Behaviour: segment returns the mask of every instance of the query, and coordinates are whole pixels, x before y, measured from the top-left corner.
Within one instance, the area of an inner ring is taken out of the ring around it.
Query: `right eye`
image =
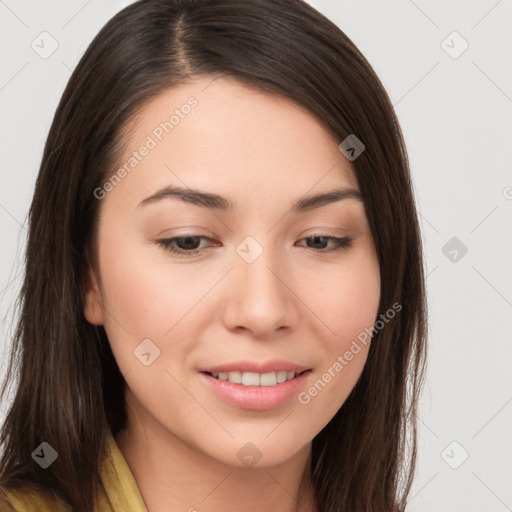
[[[201,250],[196,247],[201,240],[212,240],[208,237],[190,234],[184,236],[158,240],[157,244],[164,248],[164,250],[171,252],[171,253],[189,257],[199,254]]]

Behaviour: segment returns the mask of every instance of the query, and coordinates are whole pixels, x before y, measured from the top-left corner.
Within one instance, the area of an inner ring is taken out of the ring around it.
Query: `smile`
[[[233,371],[232,372],[208,373],[213,377],[219,380],[226,381],[237,384],[241,384],[247,386],[271,386],[291,380],[301,373],[292,371],[288,372],[284,370],[281,371],[264,373]]]

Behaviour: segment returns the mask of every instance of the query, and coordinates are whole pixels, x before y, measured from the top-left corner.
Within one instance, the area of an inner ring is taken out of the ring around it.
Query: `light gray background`
[[[419,466],[408,512],[487,512],[512,510],[512,397],[511,374],[512,242],[511,238],[512,196],[512,132],[511,1],[413,1],[311,0],[312,4],[337,24],[359,47],[383,81],[399,116],[409,153],[425,249],[430,317],[430,345],[427,381],[421,402]],[[91,40],[109,18],[131,2],[0,0],[1,41],[0,94],[1,111],[0,264],[0,346],[4,351],[0,375],[5,371],[5,353],[12,331],[12,309],[21,281],[27,214],[46,136],[56,107],[71,72]],[[50,40],[40,41],[45,30],[59,43],[55,52],[44,60],[30,47],[33,41],[49,50]],[[470,45],[460,56],[464,39]],[[444,247],[455,236],[457,245]],[[467,247],[467,254],[461,253],[461,243]]]

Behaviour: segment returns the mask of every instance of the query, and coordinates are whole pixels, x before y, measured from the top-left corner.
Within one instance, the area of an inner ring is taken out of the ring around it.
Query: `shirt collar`
[[[110,430],[109,429],[105,456],[102,462],[100,471],[102,484],[104,489],[105,495],[100,498],[99,510],[111,510],[114,512],[148,512],[148,511],[134,477]],[[110,509],[104,506],[110,504]]]

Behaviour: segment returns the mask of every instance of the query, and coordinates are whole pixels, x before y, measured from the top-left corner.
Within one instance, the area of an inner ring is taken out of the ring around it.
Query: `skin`
[[[379,264],[362,200],[347,198],[298,215],[289,212],[293,203],[304,196],[342,187],[360,188],[349,161],[338,151],[339,142],[315,116],[290,100],[257,91],[231,79],[203,77],[167,91],[147,104],[127,129],[126,160],[168,115],[194,95],[199,104],[100,201],[97,261],[97,274],[90,268],[90,282],[84,314],[91,324],[104,325],[115,357],[127,383],[127,427],[115,438],[133,473],[149,511],[232,511],[235,504],[247,512],[315,510],[309,476],[311,443],[345,401],[357,381],[367,360],[368,344],[306,405],[294,398],[277,408],[261,412],[238,408],[221,400],[197,377],[200,368],[243,359],[265,361],[282,358],[312,368],[303,390],[310,388],[346,352],[359,333],[375,324],[380,296]],[[171,183],[222,195],[234,203],[234,212],[217,211],[169,198],[138,207],[143,199]],[[211,238],[195,243],[201,253],[190,257],[172,254],[155,241],[191,234]],[[264,250],[254,262],[248,264],[235,250],[247,236],[252,236]],[[147,337],[160,349],[160,356],[146,367],[133,352]],[[261,460],[250,468],[241,462],[236,453],[249,441],[261,452]],[[330,240],[306,240],[313,235],[354,237],[349,248],[337,250]],[[298,493],[301,480],[306,484],[304,492]]]

